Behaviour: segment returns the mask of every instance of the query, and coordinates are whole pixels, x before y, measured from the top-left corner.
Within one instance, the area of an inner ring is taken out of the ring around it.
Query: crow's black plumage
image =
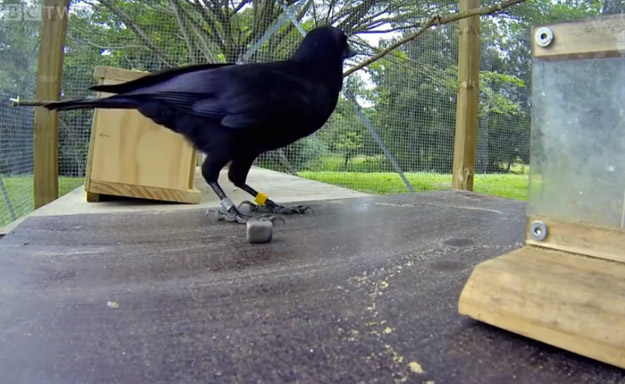
[[[318,130],[334,111],[343,82],[343,61],[354,54],[348,43],[346,35],[339,29],[331,27],[320,27],[309,32],[291,57],[284,61],[244,64],[201,64],[151,73],[139,79],[117,85],[98,85],[90,89],[115,94],[107,98],[73,100],[48,103],[45,108],[58,111],[87,108],[135,109],[155,122],[183,135],[198,149],[207,155],[202,167],[203,177],[219,197],[224,210],[220,215],[228,220],[245,223],[249,217],[242,214],[226,195],[218,183],[219,172],[229,162],[229,180],[256,198],[257,205],[248,202],[253,210],[268,213],[305,213],[306,207],[282,207],[247,185],[246,178],[253,162],[261,153],[283,147]]]

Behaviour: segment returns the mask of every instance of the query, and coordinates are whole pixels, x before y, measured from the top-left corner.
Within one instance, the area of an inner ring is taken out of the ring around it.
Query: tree
[[[453,94],[457,77],[456,72],[448,69],[455,66],[457,59],[457,26],[449,25],[429,31],[418,40],[407,43],[382,60],[371,65],[368,70],[375,85],[375,112],[374,121],[384,141],[402,169],[406,171],[427,171],[450,172],[453,158],[453,137],[455,114]],[[381,42],[382,48],[412,31],[405,31],[401,36]]]
[[[273,59],[284,57],[290,53],[300,39],[298,30],[284,15],[284,6],[294,9],[294,18],[308,27],[327,24],[339,26],[349,34],[366,33],[391,24],[387,31],[399,31],[412,27],[422,20],[423,13],[420,7],[427,2],[404,0],[366,0],[359,2],[344,0],[325,1],[303,0],[246,0],[234,1],[196,0],[75,0],[73,7],[87,9],[93,14],[93,21],[101,24],[112,32],[133,39],[133,45],[138,45],[151,53],[161,67],[177,65],[181,59],[187,63],[201,61],[238,61],[248,49],[261,40],[275,25],[279,28],[263,43],[260,51],[248,59],[253,61],[268,59],[267,54]],[[107,37],[111,37],[113,33],[106,33]],[[118,46],[116,50],[124,49]]]

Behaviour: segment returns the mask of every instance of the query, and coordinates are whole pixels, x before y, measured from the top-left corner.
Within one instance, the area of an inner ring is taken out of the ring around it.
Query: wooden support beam
[[[459,21],[458,75],[457,105],[452,184],[452,188],[472,191],[476,164],[477,138],[479,95],[479,80],[481,45],[480,40],[480,21],[479,16],[473,16]],[[459,12],[464,12],[474,8],[479,8],[480,0],[459,0]]]
[[[70,0],[44,0],[40,38],[36,94],[36,100],[58,100],[61,86],[64,49],[68,20],[68,8]],[[58,198],[58,145],[59,141],[58,120],[58,113],[42,108],[36,108],[34,114],[34,146],[33,150],[34,172],[34,199],[36,209]]]

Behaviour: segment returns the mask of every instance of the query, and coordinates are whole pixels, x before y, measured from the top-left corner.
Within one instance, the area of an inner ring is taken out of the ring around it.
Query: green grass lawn
[[[3,177],[3,179],[8,195],[16,217],[19,218],[31,212],[34,208],[33,181],[32,176],[26,176],[22,177]],[[59,177],[59,192],[61,196],[78,187],[84,183],[84,178]],[[4,194],[0,191],[0,227],[1,227],[13,221],[11,213]]]
[[[406,193],[408,190],[397,173],[392,173],[332,172],[298,172],[299,176],[310,179],[355,190],[366,193],[381,194]],[[475,176],[474,187],[474,192],[490,195],[519,200],[527,199],[528,175],[506,174],[480,174]],[[451,189],[451,175],[431,173],[406,173],[405,175],[416,191],[426,191],[446,189]]]

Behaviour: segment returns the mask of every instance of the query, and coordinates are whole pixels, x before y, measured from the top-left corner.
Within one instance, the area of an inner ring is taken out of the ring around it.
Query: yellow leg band
[[[255,201],[256,203],[261,205],[265,205],[266,201],[267,201],[268,197],[267,195],[260,192],[259,191],[255,198]]]

